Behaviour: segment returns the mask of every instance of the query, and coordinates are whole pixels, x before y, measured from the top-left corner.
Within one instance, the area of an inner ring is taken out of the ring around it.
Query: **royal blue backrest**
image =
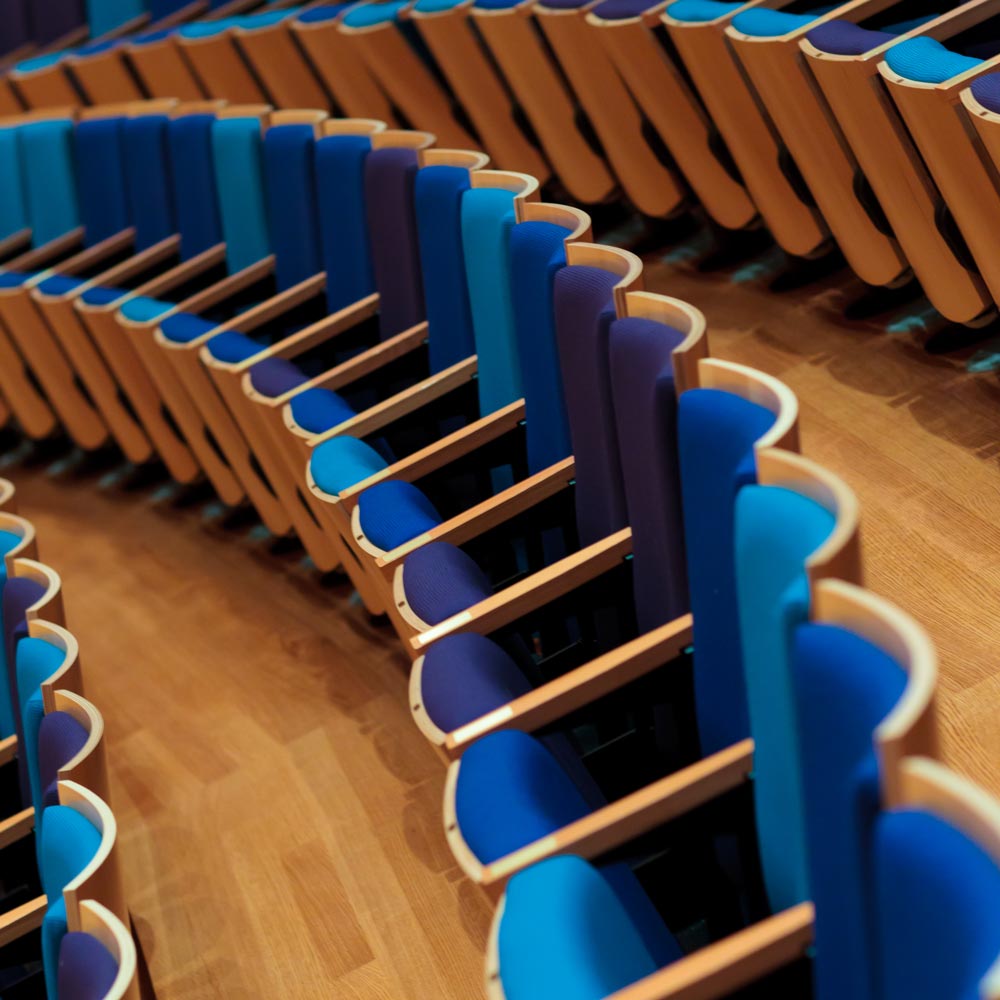
[[[108,995],[117,977],[119,968],[114,956],[97,938],[82,932],[70,932],[63,937],[59,951],[58,992],[59,1000],[101,1000]]]
[[[316,189],[313,126],[306,124],[285,124],[269,128],[265,135],[263,148],[266,203],[271,246],[276,259],[275,267],[276,283],[279,290],[285,290],[322,271]]]
[[[876,1000],[872,941],[875,928],[870,916],[870,898],[873,873],[870,841],[879,807],[879,777],[874,745],[874,732],[898,702],[906,687],[907,673],[892,657],[863,638],[839,626],[809,623],[798,627],[794,634],[792,669],[799,732],[811,895],[815,906],[815,952],[813,971],[815,1000]]]
[[[87,0],[87,19],[89,24],[91,37],[97,38],[115,30],[143,15],[146,9],[143,0]]]
[[[43,48],[62,39],[69,34],[86,25],[86,13],[82,0],[46,0],[44,5],[36,1],[29,5],[32,38],[38,47]]]
[[[393,336],[424,320],[425,312],[414,199],[414,191],[418,162],[417,152],[411,148],[391,147],[373,150],[365,162],[366,209],[376,287],[380,295],[380,332],[383,339]]]
[[[877,821],[875,840],[875,880],[880,1000],[980,1000],[979,983],[1000,954],[1000,872],[995,862],[973,840],[938,817],[922,810],[908,809],[883,813]]]
[[[215,115],[194,113],[171,120],[168,127],[168,142],[170,158],[170,175],[178,229],[181,239],[181,257],[187,260],[223,242],[219,204],[215,183],[212,137]]]
[[[264,181],[261,123],[256,117],[216,119],[212,129],[213,166],[223,234],[226,245],[227,265],[230,273],[236,273],[260,261],[272,252],[268,225]]]
[[[0,55],[11,53],[32,41],[32,35],[28,4],[23,0],[0,0]]]
[[[809,591],[805,562],[828,539],[835,525],[834,515],[810,498],[781,487],[749,485],[741,490],[736,502],[736,569],[740,630],[751,730],[754,740],[754,802],[760,853],[765,885],[772,910],[776,912],[809,899],[798,726],[791,669],[791,646],[795,628],[808,619]]]
[[[125,119],[121,116],[86,120],[78,123],[74,135],[78,191],[81,219],[85,232],[84,241],[86,246],[92,246],[126,229],[129,225],[128,204],[125,192],[124,149],[123,137]]]
[[[535,473],[571,455],[571,444],[555,334],[554,284],[557,273],[566,263],[564,244],[571,231],[549,222],[529,221],[516,225],[510,235],[511,285],[525,404],[528,464],[530,472]]]
[[[73,760],[87,744],[90,736],[89,730],[67,712],[57,710],[44,714],[39,726],[37,744],[39,783],[42,799],[34,802],[36,810],[58,803],[58,789],[59,771]]]
[[[328,311],[332,314],[375,292],[375,283],[365,205],[365,162],[371,150],[371,139],[364,135],[333,135],[321,138],[315,144],[315,165],[323,268],[326,274],[327,302]]]
[[[481,415],[486,415],[521,398],[523,394],[511,286],[510,236],[515,225],[514,198],[512,192],[498,188],[470,188],[463,196],[461,210],[463,250],[478,367],[477,391]]]
[[[68,119],[56,118],[25,124],[18,129],[18,133],[27,198],[28,214],[32,230],[32,241],[35,246],[41,246],[72,231],[81,225],[76,183],[73,135],[73,122]]]
[[[19,147],[18,130],[16,126],[0,127],[0,241],[29,228],[30,223],[27,212],[26,194]]]
[[[695,704],[702,753],[712,754],[750,735],[737,606],[734,551],[734,505],[740,488],[755,479],[754,443],[775,423],[772,411],[729,392],[713,389],[693,389],[683,393],[678,404],[678,436],[685,543],[691,610],[694,618]]]
[[[672,327],[649,319],[626,317],[611,323],[609,351],[619,458],[624,481],[627,521],[632,531],[634,596],[640,631],[650,630],[689,611],[684,544],[678,445],[678,404],[672,354],[686,336]],[[578,456],[574,438],[574,454]]]
[[[137,252],[148,248],[176,233],[177,225],[173,205],[173,197],[167,137],[169,120],[165,115],[143,115],[125,121],[123,137],[126,187],[129,217],[136,231],[135,248]]]
[[[613,291],[619,277],[603,269],[586,266],[572,266],[561,269],[554,278],[554,306],[557,347],[577,483],[575,492],[576,520],[581,545],[589,545],[626,526],[627,514],[609,366],[609,334],[615,315]]]
[[[470,186],[467,168],[436,164],[419,170],[415,182],[415,203],[429,337],[430,372],[437,373],[475,354],[475,343],[464,258],[461,209],[463,194]]]

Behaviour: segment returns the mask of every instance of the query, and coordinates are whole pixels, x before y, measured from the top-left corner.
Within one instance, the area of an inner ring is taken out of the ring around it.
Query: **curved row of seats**
[[[736,230],[764,223],[787,253],[805,258],[824,253],[835,241],[856,273],[871,285],[896,286],[914,275],[935,307],[950,321],[978,325],[993,317],[1000,288],[996,251],[1000,101],[997,16],[990,0],[978,0],[944,12],[923,0],[857,0],[830,7],[788,0],[775,4],[679,0],[665,8],[635,0],[521,2],[426,0],[286,7],[198,21],[17,63],[4,77],[0,111],[146,98],[215,99],[328,109],[429,130],[447,147],[481,146],[499,166],[556,182],[576,202],[596,205],[621,193],[647,216],[670,216],[692,195],[718,224]]]
[[[443,831],[463,873],[500,901],[487,952],[487,992],[510,999],[729,995],[754,982],[771,995],[828,995],[888,1000],[995,994],[991,969],[1000,951],[1000,817],[996,804],[936,763],[934,648],[909,617],[862,588],[858,501],[837,477],[799,454],[798,403],[788,387],[760,372],[711,357],[705,318],[686,302],[644,290],[641,259],[593,240],[585,211],[542,201],[535,177],[491,168],[481,152],[435,148],[433,136],[308,111],[162,102],[9,118],[0,134],[8,176],[11,261],[0,274],[0,391],[22,428],[37,410],[39,435],[61,425],[85,448],[113,440],[136,461],[157,457],[183,482],[205,476],[227,503],[249,500],[275,533],[295,531],[318,566],[346,571],[370,611],[386,613],[412,660],[410,699],[415,723],[448,760]]]
[[[0,991],[11,1000],[40,997],[62,1000],[139,1000],[137,952],[130,930],[117,853],[117,826],[110,808],[103,719],[98,708],[84,696],[84,677],[77,640],[66,628],[59,574],[39,561],[33,524],[15,513],[14,488],[4,480],[0,484],[0,592],[2,596],[2,684],[0,688],[0,797],[4,818],[0,823]]]

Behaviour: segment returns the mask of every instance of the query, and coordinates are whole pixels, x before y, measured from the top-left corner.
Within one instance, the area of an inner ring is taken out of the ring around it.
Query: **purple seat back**
[[[677,402],[672,352],[685,338],[682,333],[664,324],[643,318],[618,319],[611,326],[610,363],[615,415],[634,554],[633,575],[637,618],[641,631],[648,631],[689,611],[677,443]]]
[[[411,148],[391,147],[371,151],[365,162],[366,211],[376,288],[380,295],[380,331],[383,339],[392,337],[425,319],[425,309],[414,198],[414,191],[418,162],[417,152]]]
[[[60,945],[58,971],[58,1000],[103,1000],[110,990],[118,973],[118,965],[114,957],[98,939],[84,932],[69,932],[63,938]]]
[[[59,804],[57,783],[59,770],[71,761],[85,745],[89,737],[88,730],[67,712],[55,711],[45,715],[40,725],[38,737],[38,753],[40,784],[43,791],[43,807]]]
[[[581,545],[589,545],[626,526],[628,521],[608,358],[610,332],[615,316],[613,290],[619,279],[609,271],[589,266],[566,266],[559,271],[554,281],[554,311],[559,360],[577,480],[575,495],[577,526]]]

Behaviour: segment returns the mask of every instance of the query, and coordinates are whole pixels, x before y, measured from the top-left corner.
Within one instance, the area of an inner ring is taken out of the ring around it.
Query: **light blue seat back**
[[[96,38],[117,30],[126,24],[142,16],[146,11],[146,6],[143,0],[87,0],[87,16],[91,37]]]
[[[321,138],[315,144],[315,163],[323,267],[327,276],[327,308],[332,314],[373,293],[375,289],[370,240],[365,209],[365,162],[371,150],[371,141],[368,135],[333,135]]]
[[[275,276],[278,290],[283,291],[322,271],[316,187],[313,126],[306,124],[284,124],[270,127],[264,136],[263,151],[267,225],[272,250],[275,256]]]
[[[515,223],[513,194],[506,190],[491,188],[473,188],[463,195],[461,209],[463,250],[479,375],[478,386],[480,413],[485,415],[518,399],[523,395],[512,297],[510,287],[510,236]]]
[[[690,602],[694,622],[695,702],[701,750],[707,755],[748,737],[750,732],[738,615],[734,550],[734,507],[740,488],[756,479],[753,445],[774,425],[774,415],[766,408],[724,390],[699,388],[684,392],[678,403],[678,441],[683,520]]]
[[[0,240],[6,239],[29,228],[29,222],[26,203],[26,194],[19,149],[18,126],[7,126],[0,129]]]
[[[817,502],[784,488],[748,484],[740,492],[736,501],[735,536],[737,595],[751,729],[754,738],[755,808],[760,853],[767,896],[775,913],[809,899],[798,730],[791,667],[791,646],[795,628],[808,620],[809,593],[805,562],[826,540],[835,526],[835,517]]]
[[[37,247],[63,236],[80,226],[81,222],[76,183],[73,143],[73,122],[69,119],[55,118],[24,124],[18,131],[33,244]]]
[[[129,220],[124,163],[124,116],[90,119],[78,123],[74,132],[74,142],[80,215],[84,230],[84,244],[89,247],[121,232],[129,227]]]
[[[811,897],[815,905],[815,951],[813,970],[815,1000],[876,1000],[874,922],[871,916],[871,888],[874,877],[871,842],[880,801],[878,764],[873,734],[902,697],[908,680],[906,670],[883,650],[845,628],[829,624],[809,623],[796,628],[793,641],[792,669],[800,744]]]
[[[16,734],[17,730],[14,717],[15,696],[6,680],[10,675],[7,666],[5,642],[0,641],[0,679],[4,679],[0,686],[0,740]],[[0,531],[0,597],[7,581],[6,563],[2,557],[14,549],[21,541],[20,537],[10,532]]]
[[[187,260],[223,242],[219,202],[215,181],[212,133],[216,119],[214,115],[203,113],[182,116],[170,121],[168,128],[168,142],[172,193],[181,243],[181,257]]]
[[[46,808],[41,834],[41,882],[48,904],[42,927],[42,942],[44,975],[48,997],[57,997],[59,947],[68,929],[63,889],[85,869],[99,850],[102,838],[101,833],[94,824],[73,807],[57,805]]]
[[[419,169],[415,182],[415,204],[425,305],[428,321],[430,371],[437,373],[475,354],[475,341],[464,258],[461,210],[463,194],[470,189],[469,172],[466,168],[447,165],[433,165]]]
[[[235,273],[267,257],[271,252],[264,187],[263,140],[260,121],[254,117],[217,119],[212,127],[213,166],[229,272]]]
[[[936,815],[918,808],[884,812],[877,820],[875,835],[875,908],[880,1000],[976,1000],[985,995],[979,984],[1000,954],[1000,871],[995,861],[966,834]]]
[[[174,210],[168,144],[169,117],[162,115],[142,115],[124,121],[123,135],[125,182],[129,218],[135,229],[135,250],[140,252],[177,233],[177,222]]]

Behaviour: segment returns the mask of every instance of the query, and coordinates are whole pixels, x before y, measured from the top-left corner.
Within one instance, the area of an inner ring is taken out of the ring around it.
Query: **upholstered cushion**
[[[431,645],[424,657],[421,675],[421,701],[431,721],[445,732],[450,732],[529,692],[532,685],[513,659],[498,645],[490,639],[475,633],[458,633],[446,637]]]
[[[187,312],[176,312],[162,320],[161,329],[165,337],[172,342],[184,344],[189,343],[209,333],[217,327],[217,323]]]
[[[368,27],[393,21],[401,10],[407,6],[407,0],[390,0],[390,2],[380,3],[362,3],[352,8],[344,17],[343,23],[348,26],[356,28]]]
[[[299,9],[298,7],[264,11],[249,15],[245,15],[239,18],[238,27],[240,31],[249,31],[258,30],[272,26],[284,20],[297,15]]]
[[[403,588],[408,604],[418,617],[429,625],[435,625],[471,607],[492,594],[493,590],[488,578],[471,557],[458,547],[445,542],[432,542],[415,551],[405,559],[403,567]]]
[[[14,70],[17,74],[28,74],[47,69],[60,61],[69,52],[63,51],[54,51],[48,53],[33,57],[20,61],[15,65]]]
[[[486,10],[497,10],[511,8],[517,5],[522,0],[476,0],[473,7]]]
[[[96,306],[101,306],[108,305],[128,294],[128,290],[105,286],[97,285],[87,289],[80,296],[81,301],[89,305]]]
[[[168,126],[168,141],[171,169],[170,173],[172,194],[181,242],[181,256],[186,260],[222,242],[221,223],[213,169],[211,137],[214,115],[201,113],[182,116],[172,120]]]
[[[0,289],[14,289],[19,288],[36,276],[37,272],[27,272],[5,269],[0,272]]]
[[[558,10],[575,9],[585,6],[588,0],[545,0],[540,6]]]
[[[358,500],[360,523],[368,540],[387,552],[442,523],[443,519],[430,501],[419,488],[408,482],[397,480],[387,480],[374,485],[361,493]]]
[[[990,73],[979,77],[972,81],[971,90],[975,98],[988,110],[994,113],[1000,113],[1000,73]]]
[[[71,293],[85,283],[87,279],[74,277],[69,275],[53,274],[43,280],[36,285],[36,289],[44,295],[55,298]]]
[[[316,435],[336,426],[356,415],[354,409],[336,392],[320,387],[314,387],[297,394],[291,400],[292,416],[299,427]]]
[[[759,7],[755,7],[737,14],[732,21],[733,28],[744,34],[757,37],[779,37],[795,31],[809,24],[819,16],[819,11],[799,14]]]
[[[27,230],[30,226],[24,195],[24,183],[22,161],[19,150],[17,125],[8,124],[0,127],[0,239],[6,239]]]
[[[170,168],[168,151],[169,118],[165,113],[155,114],[140,114],[126,120],[123,125],[123,155],[128,216],[130,224],[135,230],[134,248],[137,253],[155,246],[177,232],[170,189]]]
[[[413,8],[416,12],[430,14],[437,13],[449,10],[453,8],[464,0],[418,0]]]
[[[863,54],[894,39],[896,34],[884,31],[867,30],[851,22],[840,20],[833,20],[820,25],[809,31],[806,36],[809,42],[822,52],[848,56]]]
[[[482,863],[488,864],[545,836],[590,813],[591,809],[584,796],[547,748],[534,737],[518,730],[495,732],[470,745],[461,760],[456,790],[456,811],[459,828],[467,845]]]
[[[267,257],[272,251],[269,234],[264,184],[261,125],[257,116],[246,116],[216,119],[211,130],[212,162],[226,252],[227,267],[231,273],[236,273]]]
[[[739,9],[744,4],[740,2],[723,2],[723,0],[677,0],[665,10],[668,15],[679,21],[698,23],[710,22],[723,17]]]
[[[317,7],[308,8],[299,13],[297,20],[301,23],[314,23],[336,19],[345,10],[352,5],[349,3],[325,5]]]
[[[516,874],[508,883],[498,942],[500,979],[506,1000],[545,1000],[559,996],[560,1000],[600,1000],[657,970],[661,964],[648,948],[631,915],[605,877],[588,862],[574,855],[548,859]],[[675,945],[675,958],[681,950]]]
[[[373,448],[365,442],[353,437],[342,435],[325,440],[314,449],[309,461],[309,467],[314,481],[319,488],[333,496],[387,467],[385,459]]]
[[[85,745],[89,737],[88,731],[68,712],[54,711],[45,715],[39,724],[37,751],[39,776],[42,801],[36,808],[58,803],[57,783],[59,770],[72,760]]]
[[[890,68],[901,77],[915,81],[934,84],[941,83],[980,65],[982,60],[954,52],[938,41],[925,35],[901,42],[887,50],[885,57]]]
[[[293,362],[283,358],[271,357],[257,363],[250,370],[250,379],[254,389],[263,395],[273,398],[282,395],[307,381],[306,377]]]
[[[85,245],[90,247],[126,230],[130,224],[128,209],[124,168],[124,117],[120,115],[81,120],[73,132],[74,161],[77,192]]]
[[[153,321],[174,308],[174,304],[167,302],[143,296],[136,296],[121,305],[121,313],[123,317],[137,323],[147,323]]]
[[[217,35],[237,26],[239,22],[238,17],[228,17],[214,20],[197,20],[180,26],[177,33],[184,38],[195,39],[210,37]]]
[[[264,349],[264,345],[259,343],[252,338],[236,330],[228,330],[211,337],[207,342],[208,350],[214,358],[225,363],[236,364],[254,357]],[[199,318],[203,331],[207,332],[215,328],[218,324]]]
[[[71,58],[83,58],[103,54],[108,52],[120,46],[124,41],[120,39],[101,39],[86,43],[68,53]]]
[[[63,937],[59,952],[58,977],[59,1000],[104,1000],[114,983],[118,973],[118,966],[113,954],[96,938],[84,932],[70,932]]]
[[[644,11],[657,4],[651,0],[605,0],[590,11],[596,16],[608,20],[626,19],[636,17]]]
[[[141,46],[151,44],[162,41],[176,33],[176,28],[166,28],[130,36],[128,40],[129,44]]]

